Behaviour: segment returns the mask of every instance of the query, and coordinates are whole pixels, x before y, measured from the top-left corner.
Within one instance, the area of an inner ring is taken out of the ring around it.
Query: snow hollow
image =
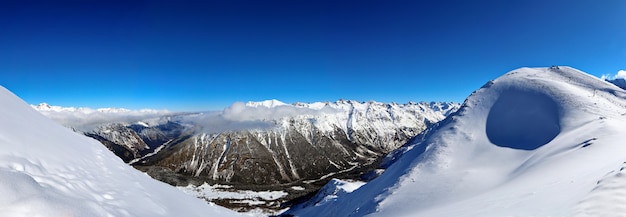
[[[623,216],[624,210],[622,201],[626,201],[623,193],[626,188],[622,177],[626,162],[626,99],[626,92],[615,85],[570,67],[551,67],[547,68],[522,68],[514,70],[486,84],[468,97],[459,110],[418,136],[410,143],[388,156],[389,167],[379,177],[351,192],[344,192],[340,195],[318,195],[314,198],[332,198],[332,200],[319,200],[302,204],[286,213],[297,216],[518,216]],[[334,188],[331,183],[326,188]]]

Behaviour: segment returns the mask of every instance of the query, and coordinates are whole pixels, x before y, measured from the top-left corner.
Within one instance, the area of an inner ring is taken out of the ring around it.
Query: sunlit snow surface
[[[233,189],[232,186],[224,185],[210,185],[205,183],[205,184],[198,186],[191,185],[183,187],[176,187],[190,195],[210,201],[218,199],[225,199],[234,201],[236,203],[248,204],[250,206],[264,205],[271,206],[275,206],[279,205],[276,200],[289,194],[284,191],[261,191],[243,190]],[[268,210],[263,210],[258,208],[256,209],[246,210],[244,214],[251,216],[266,216],[270,214],[277,214],[282,211],[278,211],[275,213],[268,213]]]
[[[626,187],[622,170],[626,161],[626,92],[618,87],[575,69],[567,67],[549,68],[520,68],[488,83],[469,97],[460,110],[429,130],[428,134],[401,150],[407,150],[382,175],[352,192],[336,198],[332,203],[295,208],[287,213],[299,216],[517,216],[623,216]]]
[[[239,214],[215,205],[208,205],[203,201],[185,194],[166,184],[156,181],[125,164],[97,141],[75,133],[45,117],[7,90],[0,86],[0,216],[49,216],[53,217],[64,216],[181,216],[234,216]]]

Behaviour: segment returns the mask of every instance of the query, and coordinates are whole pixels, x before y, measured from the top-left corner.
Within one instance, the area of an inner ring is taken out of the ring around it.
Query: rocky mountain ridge
[[[258,102],[236,103],[220,112],[171,114],[138,121],[109,123],[103,124],[82,133],[100,141],[127,162],[148,173],[155,178],[177,186],[200,185],[204,183],[225,184],[257,189],[299,185],[307,186],[307,190],[296,192],[301,195],[315,190],[331,177],[348,177],[357,178],[366,171],[374,167],[380,158],[403,144],[430,125],[444,118],[460,106],[456,103],[410,103],[404,104],[340,100],[336,102],[286,104],[276,100]]]

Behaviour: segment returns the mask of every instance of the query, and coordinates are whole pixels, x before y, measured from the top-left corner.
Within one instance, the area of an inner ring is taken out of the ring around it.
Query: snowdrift
[[[236,213],[221,207],[208,205],[203,201],[192,197],[166,184],[156,181],[125,164],[97,141],[75,133],[45,117],[4,88],[0,86],[0,196],[0,216],[144,216],[236,216]]]
[[[320,203],[291,210],[286,213],[301,216],[551,216],[616,216],[624,213],[623,202],[626,198],[623,193],[626,185],[622,180],[622,170],[626,160],[626,92],[614,85],[570,67],[551,67],[547,68],[523,68],[512,71],[499,78],[489,82],[469,96],[459,110],[431,128],[401,149],[401,153],[382,175],[350,193],[337,197],[333,203]]]

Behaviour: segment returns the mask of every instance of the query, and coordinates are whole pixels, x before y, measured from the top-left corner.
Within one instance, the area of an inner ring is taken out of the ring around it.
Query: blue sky
[[[431,101],[461,101],[484,83],[518,67],[531,66],[569,65],[595,75],[612,74],[626,68],[626,0],[590,1],[489,0],[483,1],[271,1],[75,1],[1,1],[0,6],[0,84],[32,104],[43,102],[63,106],[112,107],[168,109],[177,111],[221,109],[236,101],[256,101],[275,98],[287,102],[335,101],[342,98],[363,101],[374,100],[386,102]]]

